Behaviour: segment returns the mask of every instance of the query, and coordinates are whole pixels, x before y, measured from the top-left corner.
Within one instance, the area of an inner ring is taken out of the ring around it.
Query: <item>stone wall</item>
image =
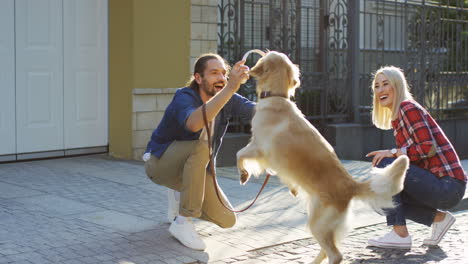
[[[133,89],[133,99],[132,128],[133,134],[133,160],[140,160],[146,148],[149,139],[153,131],[162,119],[165,110],[172,99],[177,88],[152,89],[150,88],[142,88],[138,89]]]

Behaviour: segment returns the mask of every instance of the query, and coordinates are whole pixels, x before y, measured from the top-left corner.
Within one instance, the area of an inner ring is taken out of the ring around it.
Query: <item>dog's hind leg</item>
[[[321,247],[321,250],[319,254],[316,258],[313,263],[317,264],[321,263],[326,256],[328,256],[329,264],[339,264],[342,259],[342,255],[339,251],[336,245],[335,236],[335,231],[329,228],[325,227],[320,230],[311,231]]]
[[[315,258],[312,264],[320,264],[327,256],[325,251],[322,247],[321,249],[318,256]]]
[[[237,165],[240,175],[240,180],[241,184],[245,184],[249,179],[252,174],[259,175],[265,168],[261,165],[263,158],[262,152],[255,143],[253,139],[249,144],[237,152]]]
[[[321,247],[321,251],[314,261],[313,264],[320,264],[326,256],[328,256],[329,264],[339,264],[342,260],[342,255],[336,245],[337,239],[341,239],[341,234],[337,233],[344,229],[342,227],[345,219],[343,213],[340,213],[336,208],[318,205],[309,206],[310,210],[309,227],[313,235]]]

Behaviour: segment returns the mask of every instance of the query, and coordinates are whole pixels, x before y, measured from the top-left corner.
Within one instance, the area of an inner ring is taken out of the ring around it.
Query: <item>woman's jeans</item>
[[[443,210],[447,210],[457,205],[464,195],[465,191],[466,183],[448,176],[438,178],[428,170],[423,169],[415,165],[410,165],[406,175],[403,191],[392,198],[397,207],[386,210],[388,225],[406,225],[406,219],[429,226],[433,223],[434,218],[438,209]],[[396,159],[392,158],[384,158],[376,167],[383,168],[392,163]]]

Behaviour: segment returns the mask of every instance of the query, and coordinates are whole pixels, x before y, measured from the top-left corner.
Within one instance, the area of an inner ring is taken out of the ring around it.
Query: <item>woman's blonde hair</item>
[[[373,95],[372,121],[375,126],[381,129],[392,129],[391,121],[396,119],[398,116],[399,107],[402,101],[414,99],[409,90],[409,87],[403,72],[400,68],[393,66],[384,66],[376,71],[373,75],[372,87]],[[391,108],[382,107],[379,102],[379,98],[375,94],[375,82],[376,78],[379,74],[382,74],[386,77],[390,84],[394,89],[394,97],[393,104]]]

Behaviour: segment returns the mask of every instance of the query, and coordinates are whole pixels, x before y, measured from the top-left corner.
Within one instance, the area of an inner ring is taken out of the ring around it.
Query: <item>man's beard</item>
[[[217,93],[215,88],[214,85],[210,85],[207,81],[203,79],[202,82],[201,87],[208,96],[213,97]]]

